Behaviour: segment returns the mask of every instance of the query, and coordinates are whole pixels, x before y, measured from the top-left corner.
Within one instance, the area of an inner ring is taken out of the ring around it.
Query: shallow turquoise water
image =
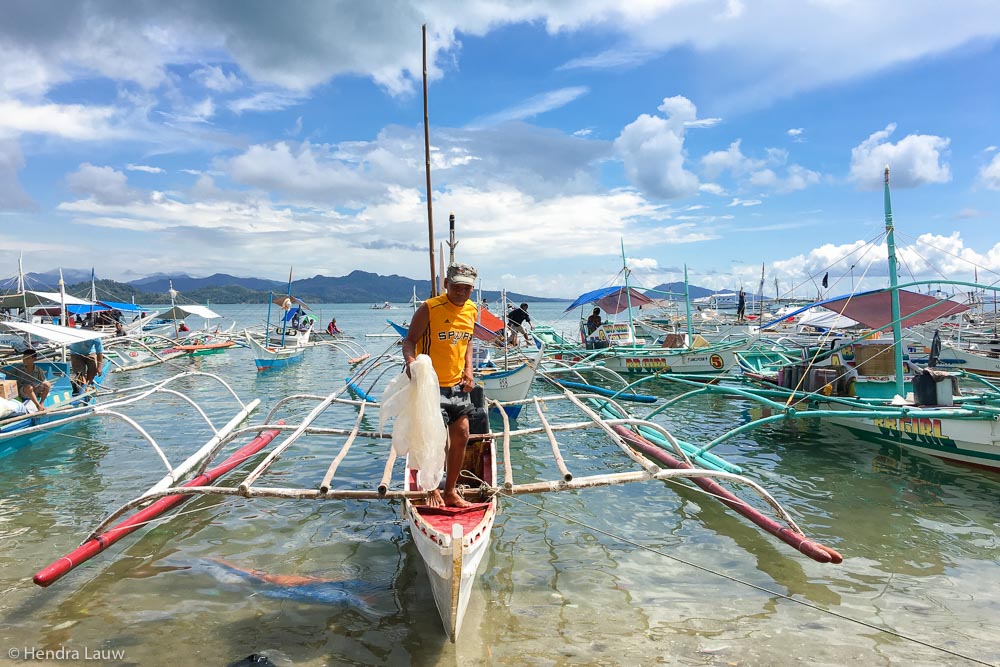
[[[829,611],[989,662],[1000,662],[1000,631],[995,626],[1000,600],[998,476],[869,445],[813,423],[779,427],[728,443],[720,451],[778,499],[810,537],[844,553],[843,565],[817,565],[701,494],[670,483],[639,484],[505,500],[461,639],[453,646],[444,637],[424,572],[394,503],[195,499],[181,507],[179,516],[129,536],[46,590],[31,584],[33,572],[78,544],[99,520],[162,476],[150,447],[118,423],[93,421],[71,427],[43,444],[0,461],[0,649],[123,650],[122,663],[223,665],[259,651],[284,664],[682,664],[705,665],[866,664],[964,664],[958,657],[825,613]],[[244,400],[259,396],[265,405],[252,418],[258,422],[283,395],[331,392],[350,371],[343,354],[315,347],[301,364],[270,375],[258,375],[244,348],[174,365],[222,375]],[[189,408],[174,399],[129,409],[171,455],[208,438],[208,429]],[[706,439],[753,415],[739,402],[709,396],[657,419],[688,440]],[[269,481],[307,485],[323,472],[341,444],[337,439],[315,439],[288,454]],[[363,306],[323,306],[321,325],[332,315],[374,355],[389,345],[389,339],[360,337],[384,329],[384,317],[407,318],[408,310],[376,311]],[[596,437],[570,437],[562,454],[576,475],[602,471],[625,460]],[[385,444],[358,440],[337,478],[375,484],[380,476]],[[555,471],[544,437],[518,441],[512,458],[518,482]],[[337,580],[320,588],[305,587],[291,600],[287,589],[242,579],[219,560],[240,568]],[[220,425],[236,407],[214,384],[191,381],[186,387]],[[263,318],[261,307],[212,306],[246,325]],[[172,373],[158,366],[139,377],[115,376],[116,387]],[[534,319],[555,321],[560,307],[532,305]],[[811,604],[813,608],[743,585],[741,580]],[[676,389],[651,382],[642,391],[672,396]],[[354,414],[326,418],[328,424],[351,425]],[[697,564],[740,581],[721,577],[675,559]]]

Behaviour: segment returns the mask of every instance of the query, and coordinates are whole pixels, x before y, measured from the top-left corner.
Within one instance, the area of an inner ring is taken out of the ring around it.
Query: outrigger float
[[[668,432],[656,424],[632,417],[612,399],[592,394],[578,395],[568,392],[519,400],[523,420],[536,419],[537,425],[513,428],[502,403],[494,401],[482,408],[498,408],[492,426],[482,412],[469,421],[482,427],[469,441],[458,489],[473,505],[469,509],[432,508],[425,504],[428,492],[420,487],[408,461],[399,461],[388,441],[393,433],[365,429],[379,417],[380,403],[346,398],[347,387],[326,396],[305,394],[290,396],[277,403],[262,424],[222,430],[187,460],[183,467],[169,468],[171,474],[118,509],[97,525],[80,547],[36,573],[34,582],[47,587],[84,561],[193,496],[231,496],[306,501],[400,501],[411,536],[425,564],[447,637],[453,642],[459,636],[478,568],[488,549],[501,498],[654,481],[690,481],[755,524],[820,563],[841,563],[839,552],[808,539],[784,509],[758,484],[740,475],[717,468],[698,467]],[[351,480],[340,485],[337,474],[359,439],[385,443],[381,460],[363,459],[367,470],[382,470],[380,479],[363,480],[356,474],[341,475]],[[547,469],[552,479],[515,480],[520,445],[543,438],[551,448],[551,462],[531,469]],[[282,459],[296,461],[295,479],[313,481],[297,487],[271,486],[268,480],[287,479],[288,470],[273,468]],[[309,438],[337,439],[339,447],[322,446],[331,455],[325,460],[310,448],[308,456],[301,456]],[[577,462],[589,469],[606,466],[607,472],[578,476],[566,461]],[[238,438],[253,438],[219,463],[214,463],[220,452],[232,450]],[[218,482],[224,475],[240,467],[239,479],[225,486]],[[387,369],[374,362],[365,367],[368,372],[385,376]],[[282,413],[301,415],[309,411],[295,423],[284,423]],[[572,433],[588,436],[568,445],[566,437]],[[617,417],[600,415],[602,407],[611,409]],[[628,462],[609,456],[609,451],[618,451]],[[598,451],[595,438],[605,441],[606,449]]]

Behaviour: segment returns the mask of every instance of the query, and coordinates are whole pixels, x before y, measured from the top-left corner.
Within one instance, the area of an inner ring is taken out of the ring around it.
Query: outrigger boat
[[[79,548],[36,573],[34,582],[47,587],[77,565],[193,495],[328,501],[401,501],[411,536],[427,569],[433,594],[449,639],[454,642],[459,636],[479,565],[489,549],[492,529],[503,497],[663,480],[689,480],[711,491],[710,495],[817,562],[841,562],[839,553],[810,540],[769,494],[753,481],[731,472],[697,466],[661,426],[629,417],[613,400],[593,395],[561,394],[535,397],[521,401],[538,421],[535,425],[514,429],[499,404],[499,430],[493,430],[482,413],[472,421],[484,432],[471,438],[457,490],[474,503],[472,509],[431,509],[424,504],[428,492],[420,487],[408,460],[400,469],[394,450],[386,444],[382,459],[368,461],[367,468],[381,471],[381,480],[359,478],[356,472],[341,476],[349,481],[340,484],[336,475],[358,439],[386,442],[393,433],[363,429],[381,404],[345,398],[342,390],[331,395],[293,395],[278,402],[262,424],[222,431],[187,461],[188,480],[175,469],[169,477],[134,498],[101,522]],[[547,441],[553,455],[540,479],[515,482],[519,444],[540,437]],[[400,370],[399,357],[372,359],[360,375],[384,376],[387,369]],[[301,456],[309,438],[338,438],[340,447],[323,446],[330,456]],[[288,469],[275,468],[280,460],[308,467],[294,472],[301,485],[288,488],[267,483],[287,478]],[[224,449],[231,450],[238,438],[254,437],[219,465],[212,462]],[[240,479],[231,484],[214,483],[221,476],[242,465]],[[302,414],[303,402],[310,410],[298,423],[285,423],[279,416],[285,412]],[[567,436],[588,434],[582,447],[565,444]],[[609,418],[598,414],[597,405],[611,406],[620,416]],[[592,472],[579,478],[566,462],[572,461]],[[746,500],[719,483],[731,484],[748,492]],[[656,435],[664,445],[649,440],[643,433]],[[617,451],[625,460],[612,460],[611,451]]]
[[[297,320],[293,314],[306,307],[305,303],[290,294],[292,276],[290,271],[289,280],[289,293],[276,297],[271,293],[269,302],[263,342],[259,341],[251,335],[249,331],[244,331],[245,339],[253,354],[258,372],[283,368],[294,362],[300,361],[309,342],[312,326],[311,322],[303,331],[292,325],[293,320]],[[271,305],[279,305],[284,314],[275,330],[271,331]]]
[[[942,347],[928,354],[928,368],[920,367],[904,357],[902,325],[917,325],[967,310],[966,304],[903,289],[926,282],[898,284],[894,231],[889,188],[889,171],[886,167],[884,192],[885,234],[889,264],[889,288],[829,299],[819,303],[872,328],[861,340],[839,341],[831,348],[811,347],[795,358],[770,350],[739,353],[742,372],[739,379],[699,388],[669,401],[670,406],[695,394],[709,391],[758,402],[768,414],[719,436],[696,452],[705,453],[737,435],[779,420],[813,418],[842,427],[862,441],[903,448],[950,461],[1000,470],[1000,389],[984,377],[960,371],[947,372],[934,368]],[[1000,287],[957,281],[933,281],[997,291]],[[892,331],[891,339],[880,337],[883,330]],[[967,387],[961,390],[959,380]]]

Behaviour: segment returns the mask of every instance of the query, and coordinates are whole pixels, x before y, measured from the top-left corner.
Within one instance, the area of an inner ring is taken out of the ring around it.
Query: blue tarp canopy
[[[639,292],[634,288],[628,288],[628,292],[623,286],[613,286],[590,291],[578,297],[564,312],[569,311],[584,304],[595,303],[602,309],[611,314],[616,314],[632,307],[637,307],[653,302],[650,298]]]
[[[134,304],[100,300],[98,303],[106,306],[111,309],[115,309],[124,312],[140,312],[146,309]]]

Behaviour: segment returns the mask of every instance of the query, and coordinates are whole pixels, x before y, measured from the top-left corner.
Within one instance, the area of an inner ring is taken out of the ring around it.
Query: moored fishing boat
[[[889,189],[889,171],[886,167],[884,188],[885,232],[889,269],[889,287],[825,300],[818,303],[871,328],[862,340],[842,341],[831,347],[818,347],[798,359],[773,354],[742,354],[743,384],[736,386],[721,385],[702,389],[760,402],[772,414],[723,434],[701,450],[705,452],[740,433],[778,420],[812,418],[844,428],[862,441],[898,447],[954,462],[1000,470],[1000,390],[983,378],[962,372],[946,372],[936,368],[941,349],[930,352],[925,369],[905,358],[902,325],[913,326],[965,311],[967,306],[952,300],[909,291],[903,288],[921,283],[898,284],[894,232]],[[1000,288],[957,281],[934,281],[996,290]],[[961,389],[957,380],[976,383]],[[891,339],[880,336],[885,330],[891,331]]]

